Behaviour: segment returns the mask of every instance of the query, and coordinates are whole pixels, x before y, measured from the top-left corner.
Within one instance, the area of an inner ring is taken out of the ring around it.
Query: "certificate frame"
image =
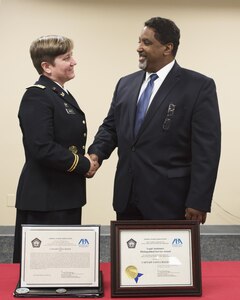
[[[30,289],[38,288],[42,289],[69,288],[90,288],[95,289],[99,287],[100,259],[99,261],[100,225],[40,225],[22,224],[22,246],[20,276],[20,287]],[[78,261],[74,260],[74,258],[78,258]]]
[[[136,221],[129,220],[125,221],[111,221],[111,297],[134,297],[189,296],[202,296],[202,290],[201,263],[200,244],[200,226],[198,221],[186,220],[167,220],[159,221],[152,220]],[[160,257],[166,257],[162,261]],[[176,261],[180,262],[175,266]],[[166,281],[162,285],[161,281]],[[159,236],[164,238],[155,238]],[[152,271],[147,273],[148,269]],[[134,261],[133,265],[130,260]],[[153,248],[153,251],[148,250]]]

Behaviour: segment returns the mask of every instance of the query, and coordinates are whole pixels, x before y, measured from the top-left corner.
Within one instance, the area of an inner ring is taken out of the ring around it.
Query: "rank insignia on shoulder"
[[[29,86],[27,89],[35,87],[38,88],[43,89],[47,88],[43,85],[39,84],[34,84],[36,85]]]

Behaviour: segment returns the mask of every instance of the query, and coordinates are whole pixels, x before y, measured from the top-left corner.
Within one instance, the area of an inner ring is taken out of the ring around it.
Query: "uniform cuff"
[[[85,175],[89,170],[91,165],[89,159],[82,155],[73,154],[74,156],[74,160],[71,166],[68,170],[68,172],[72,172],[77,173],[83,175]]]

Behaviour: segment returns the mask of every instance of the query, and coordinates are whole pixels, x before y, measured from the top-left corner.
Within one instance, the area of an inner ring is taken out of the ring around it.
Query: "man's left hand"
[[[196,220],[203,224],[205,223],[207,214],[206,212],[201,211],[191,208],[186,208],[185,212],[185,216],[186,220]]]

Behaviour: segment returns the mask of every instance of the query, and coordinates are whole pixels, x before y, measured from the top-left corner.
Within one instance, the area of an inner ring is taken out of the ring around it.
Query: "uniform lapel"
[[[66,102],[81,112],[82,112],[78,104],[74,98],[69,92],[69,94],[64,90],[57,84],[45,76],[42,75],[37,83],[39,83],[48,87],[49,88],[65,102]]]
[[[180,78],[180,68],[179,66],[176,62],[172,69],[169,73],[160,87],[152,101],[142,125],[137,136],[138,137],[143,131],[149,123],[160,108],[163,102],[166,100],[169,93],[174,87],[176,85]]]
[[[63,98],[64,98],[64,101],[68,102],[70,104],[80,111],[82,112],[78,104],[75,99],[68,90],[68,93],[65,92],[65,94]]]

